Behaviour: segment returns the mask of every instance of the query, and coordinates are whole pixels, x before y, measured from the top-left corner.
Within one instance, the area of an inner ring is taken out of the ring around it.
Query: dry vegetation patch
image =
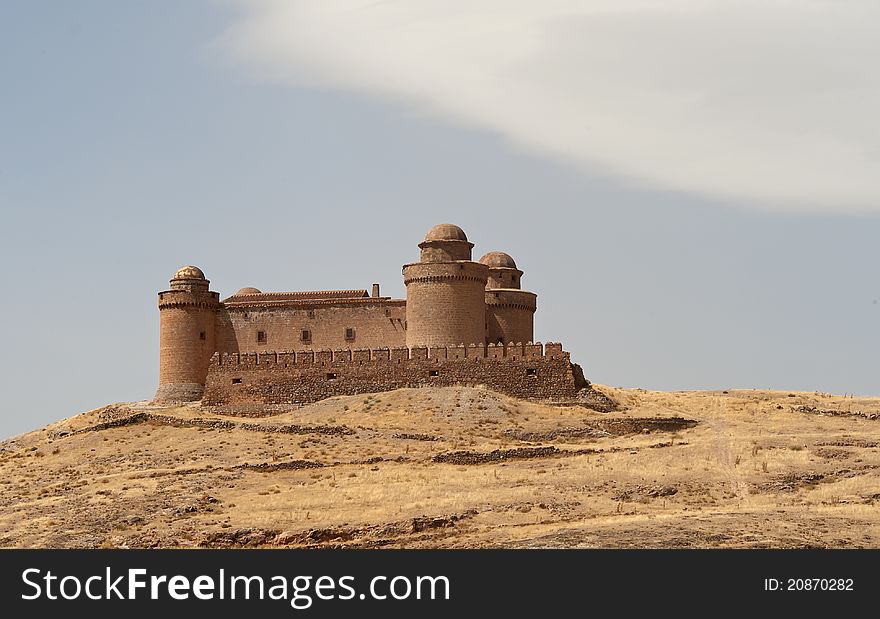
[[[410,547],[880,547],[880,423],[880,400],[823,394],[758,391],[665,392],[597,387],[595,401],[607,401],[602,412],[583,406],[557,406],[521,401],[478,388],[399,389],[398,391],[328,399],[309,406],[255,418],[230,416],[194,405],[162,408],[143,403],[119,404],[84,413],[0,443],[0,545],[44,547],[244,547],[273,546]]]

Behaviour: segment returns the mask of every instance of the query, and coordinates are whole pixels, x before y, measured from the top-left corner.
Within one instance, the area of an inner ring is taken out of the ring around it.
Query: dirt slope
[[[208,547],[269,546],[428,547],[880,547],[880,400],[799,393],[752,391],[666,393],[598,387],[621,407],[606,414],[579,407],[554,407],[519,401],[485,390],[462,388],[407,390],[326,400],[302,409],[264,418],[235,418],[195,407],[157,408],[142,403],[108,406],[0,443],[0,547]]]

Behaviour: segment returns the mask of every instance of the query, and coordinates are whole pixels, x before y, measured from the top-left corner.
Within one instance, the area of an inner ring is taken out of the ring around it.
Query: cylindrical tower
[[[472,245],[462,229],[452,224],[443,224],[433,227],[419,246],[421,251],[420,262],[403,266],[403,274],[407,292],[406,315],[406,343],[408,347],[421,346],[456,346],[462,344],[483,344],[486,336],[485,290],[489,268],[471,260]]]
[[[170,281],[170,289],[159,293],[158,304],[160,312],[160,380],[154,401],[163,403],[193,401],[199,400],[203,396],[209,361],[215,350],[215,330],[216,314],[219,307],[219,293],[209,291],[209,282],[198,267],[186,266],[178,270]]]
[[[503,252],[489,252],[478,261],[488,267],[488,276],[485,294],[485,301],[487,316],[487,342],[492,343],[529,342],[534,340],[534,314],[536,310],[536,297],[534,293],[520,290],[523,271],[519,270],[511,256]]]

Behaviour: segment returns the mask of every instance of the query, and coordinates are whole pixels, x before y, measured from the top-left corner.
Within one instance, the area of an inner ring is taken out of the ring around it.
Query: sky
[[[479,255],[494,250],[508,251],[524,271],[523,287],[538,293],[536,340],[561,341],[594,383],[662,390],[756,388],[879,395],[880,266],[880,75],[877,71],[879,4],[866,1],[549,0],[246,2],[213,0],[172,3],[85,0],[75,3],[23,0],[0,3],[0,284],[7,297],[0,307],[6,351],[0,357],[0,437],[11,436],[111,402],[150,399],[158,383],[158,293],[180,265],[198,264],[223,297],[246,285],[266,290],[349,289],[381,282],[384,295],[404,296],[400,265],[417,259],[417,244],[433,224],[449,222],[463,226]]]

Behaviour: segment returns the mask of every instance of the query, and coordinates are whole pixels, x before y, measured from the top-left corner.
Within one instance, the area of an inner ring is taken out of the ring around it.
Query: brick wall
[[[484,343],[486,332],[485,288],[488,270],[485,265],[472,262],[451,263],[417,263],[404,266],[404,280],[407,292],[406,307],[407,326],[406,345],[410,347],[419,346],[455,346],[461,344]]]
[[[233,307],[226,306],[219,311],[217,317],[217,352],[257,352],[271,350],[331,349],[340,348],[374,348],[382,346],[405,346],[405,300],[376,299],[372,300],[305,304],[276,307],[269,306]],[[302,330],[310,331],[311,342],[302,342]],[[353,329],[354,339],[346,339],[346,329]],[[264,340],[258,341],[258,334],[261,330]]]
[[[215,316],[219,301],[216,293],[182,290],[170,290],[159,294],[160,321],[160,384],[156,396],[157,401],[198,400],[208,372],[208,364],[215,349]]]
[[[539,343],[508,346],[429,347],[255,353],[215,355],[211,361],[203,403],[228,407],[232,409],[273,405],[300,405],[339,395],[352,395],[409,387],[462,385],[486,387],[518,398],[563,401],[571,400],[585,384],[582,373],[574,366],[560,344],[549,343],[544,347]]]
[[[523,272],[517,269],[507,268],[490,268],[487,284],[487,289],[521,289],[521,277]]]
[[[518,290],[494,290],[486,289],[485,298],[487,318],[487,340],[494,343],[503,342],[527,342],[534,340],[534,316],[536,305],[536,295],[530,292]]]
[[[438,240],[434,241],[425,241],[419,244],[420,252],[420,262],[425,263],[437,263],[457,261],[470,261],[472,258],[472,250],[473,244],[467,241],[449,240]]]

